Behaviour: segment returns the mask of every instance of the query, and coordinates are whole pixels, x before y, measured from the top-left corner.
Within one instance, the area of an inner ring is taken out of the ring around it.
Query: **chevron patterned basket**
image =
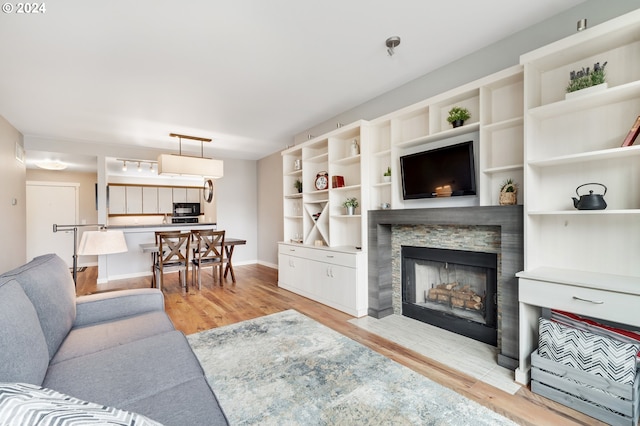
[[[541,318],[540,327],[539,348],[531,356],[531,391],[612,425],[633,426],[638,425],[640,398],[640,381],[637,366],[638,345],[621,342]]]

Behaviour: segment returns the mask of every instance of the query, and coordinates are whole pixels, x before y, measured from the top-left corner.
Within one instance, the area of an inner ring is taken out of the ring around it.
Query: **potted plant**
[[[570,80],[566,89],[566,93],[570,93],[594,86],[599,86],[606,83],[605,78],[606,77],[605,70],[607,63],[606,61],[602,65],[598,62],[593,65],[593,71],[588,67],[578,71],[570,71]],[[604,88],[607,86],[600,86]]]
[[[517,184],[514,183],[512,179],[507,179],[502,185],[500,190],[499,205],[515,205],[517,202]]]
[[[294,182],[294,186],[298,191],[298,193],[302,193],[302,182],[298,179]]]
[[[385,172],[384,171],[383,176],[384,182],[390,182],[391,180],[391,170],[390,165]]]
[[[347,198],[343,203],[343,208],[344,206],[347,210],[347,215],[353,215],[355,211],[355,210],[359,205],[357,198],[353,197],[351,198]]]
[[[462,107],[454,106],[449,110],[448,115],[447,121],[455,128],[463,125],[465,120],[469,119],[471,115],[468,109]]]

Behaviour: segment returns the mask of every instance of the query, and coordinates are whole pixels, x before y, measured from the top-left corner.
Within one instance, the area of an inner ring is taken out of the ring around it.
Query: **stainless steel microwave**
[[[173,203],[173,217],[196,217],[201,214],[200,209],[200,203]]]

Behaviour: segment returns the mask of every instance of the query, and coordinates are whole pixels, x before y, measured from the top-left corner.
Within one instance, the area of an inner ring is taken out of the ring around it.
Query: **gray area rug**
[[[467,398],[387,358],[294,310],[282,312],[186,336],[203,366],[207,377],[232,425],[262,424],[261,425],[513,425],[511,421]]]

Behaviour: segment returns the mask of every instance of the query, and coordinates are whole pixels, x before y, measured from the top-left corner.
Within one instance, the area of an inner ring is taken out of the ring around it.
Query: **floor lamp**
[[[106,226],[101,224],[85,224],[61,225],[53,224],[53,232],[73,230],[74,239],[73,252],[73,267],[72,271],[74,284],[77,284],[77,259],[78,255],[98,255],[120,253],[128,251],[123,232],[114,230],[107,230]],[[78,248],[77,238],[78,228],[82,227],[96,227],[100,229],[96,231],[84,231],[80,244]]]

